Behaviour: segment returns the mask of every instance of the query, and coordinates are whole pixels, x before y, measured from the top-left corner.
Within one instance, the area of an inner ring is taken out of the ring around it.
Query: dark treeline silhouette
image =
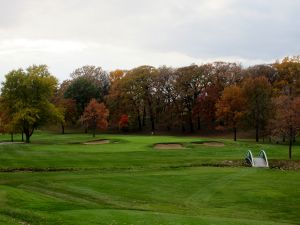
[[[109,129],[124,131],[147,131],[153,133],[159,131],[173,131],[189,133],[201,131],[226,130],[232,130],[234,140],[236,140],[239,129],[255,130],[255,138],[257,142],[262,138],[277,142],[288,140],[290,148],[289,154],[291,158],[291,149],[300,125],[300,57],[287,57],[271,64],[256,65],[248,68],[242,68],[238,63],[218,62],[175,68],[163,66],[158,68],[150,66],[142,66],[128,70],[116,70],[109,73],[101,69],[101,67],[87,66],[77,69],[70,75],[71,79],[64,81],[53,90],[48,91],[45,95],[38,91],[46,88],[38,85],[45,77],[52,77],[44,65],[43,70],[36,71],[32,76],[37,79],[37,85],[31,90],[37,105],[48,105],[53,113],[48,118],[61,124],[63,134],[66,126],[82,126],[87,133],[88,126],[82,122],[83,118],[92,118],[91,121],[96,121],[95,118],[108,118]],[[44,118],[43,122],[35,118],[40,118],[38,113],[39,109],[33,110],[36,105],[30,105],[14,104],[21,101],[24,96],[21,90],[28,86],[24,80],[27,75],[21,73],[17,75],[17,71],[13,71],[6,75],[6,80],[3,84],[1,96],[1,129],[7,133],[27,132],[28,123],[31,134],[35,128],[50,121]],[[19,79],[25,82],[17,92],[13,79]],[[102,103],[103,110],[96,110],[92,106],[97,105],[95,101]],[[19,99],[14,97],[14,91],[20,95]],[[94,134],[97,126],[93,125]],[[96,115],[102,112],[106,115]],[[94,101],[91,106],[90,101]],[[85,109],[89,105],[89,110]]]

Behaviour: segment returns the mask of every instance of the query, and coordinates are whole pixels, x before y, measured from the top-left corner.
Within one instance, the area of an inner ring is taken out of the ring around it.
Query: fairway
[[[99,135],[94,138],[85,134],[69,134],[63,135],[38,132],[32,138],[31,144],[0,145],[0,224],[14,225],[21,224],[64,224],[73,225],[90,224],[137,225],[148,224],[152,225],[211,224],[300,224],[300,170],[256,169],[243,166],[242,161],[249,148],[257,155],[262,148],[266,151],[271,162],[275,159],[287,159],[288,155],[287,146],[283,145],[258,144],[248,140],[234,142],[228,139],[214,139],[194,137],[119,135]],[[156,149],[155,144],[183,145],[178,149]],[[300,160],[300,148],[297,144],[293,151],[293,159]],[[9,141],[9,136],[1,136],[1,141]],[[220,144],[210,145],[197,143],[208,143],[213,141]],[[97,140],[102,144],[84,144]],[[224,162],[233,162],[229,164],[224,167]],[[101,140],[107,140],[103,144]]]

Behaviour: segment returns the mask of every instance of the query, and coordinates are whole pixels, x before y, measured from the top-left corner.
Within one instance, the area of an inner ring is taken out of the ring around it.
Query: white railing
[[[252,154],[251,150],[248,150],[247,154],[246,155],[246,161],[247,161],[252,165],[250,166],[254,166],[253,154]]]
[[[266,153],[264,150],[261,150],[259,156],[259,157],[264,159],[266,163],[266,166],[269,167],[268,160]]]

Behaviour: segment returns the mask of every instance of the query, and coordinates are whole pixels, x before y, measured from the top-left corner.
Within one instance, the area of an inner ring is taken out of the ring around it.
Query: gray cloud
[[[246,0],[242,1],[234,0],[155,0],[149,1],[127,0],[89,0],[85,1],[79,0],[0,0],[0,75],[2,80],[5,73],[14,68],[23,67],[33,64],[46,63],[54,73],[62,79],[66,79],[72,70],[85,64],[93,64],[101,66],[106,69],[129,68],[142,64],[179,66],[194,63],[200,63],[212,60],[236,60],[247,65],[260,62],[268,62],[287,55],[294,55],[299,54],[300,50],[298,43],[300,36],[300,16],[297,11],[300,7],[300,1],[294,0],[283,1],[279,0]]]

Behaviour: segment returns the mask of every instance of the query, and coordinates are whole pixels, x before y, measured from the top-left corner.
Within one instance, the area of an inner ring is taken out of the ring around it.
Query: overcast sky
[[[155,66],[166,65],[177,67],[194,63],[200,64],[217,60],[234,61],[247,65],[273,61],[287,55],[298,55],[300,51],[300,0],[132,0],[0,0],[0,82],[8,71],[21,67],[26,67],[33,64],[47,64],[51,72],[61,81],[68,78],[73,70],[86,64],[100,66],[106,70],[118,69],[127,69],[146,64]]]

